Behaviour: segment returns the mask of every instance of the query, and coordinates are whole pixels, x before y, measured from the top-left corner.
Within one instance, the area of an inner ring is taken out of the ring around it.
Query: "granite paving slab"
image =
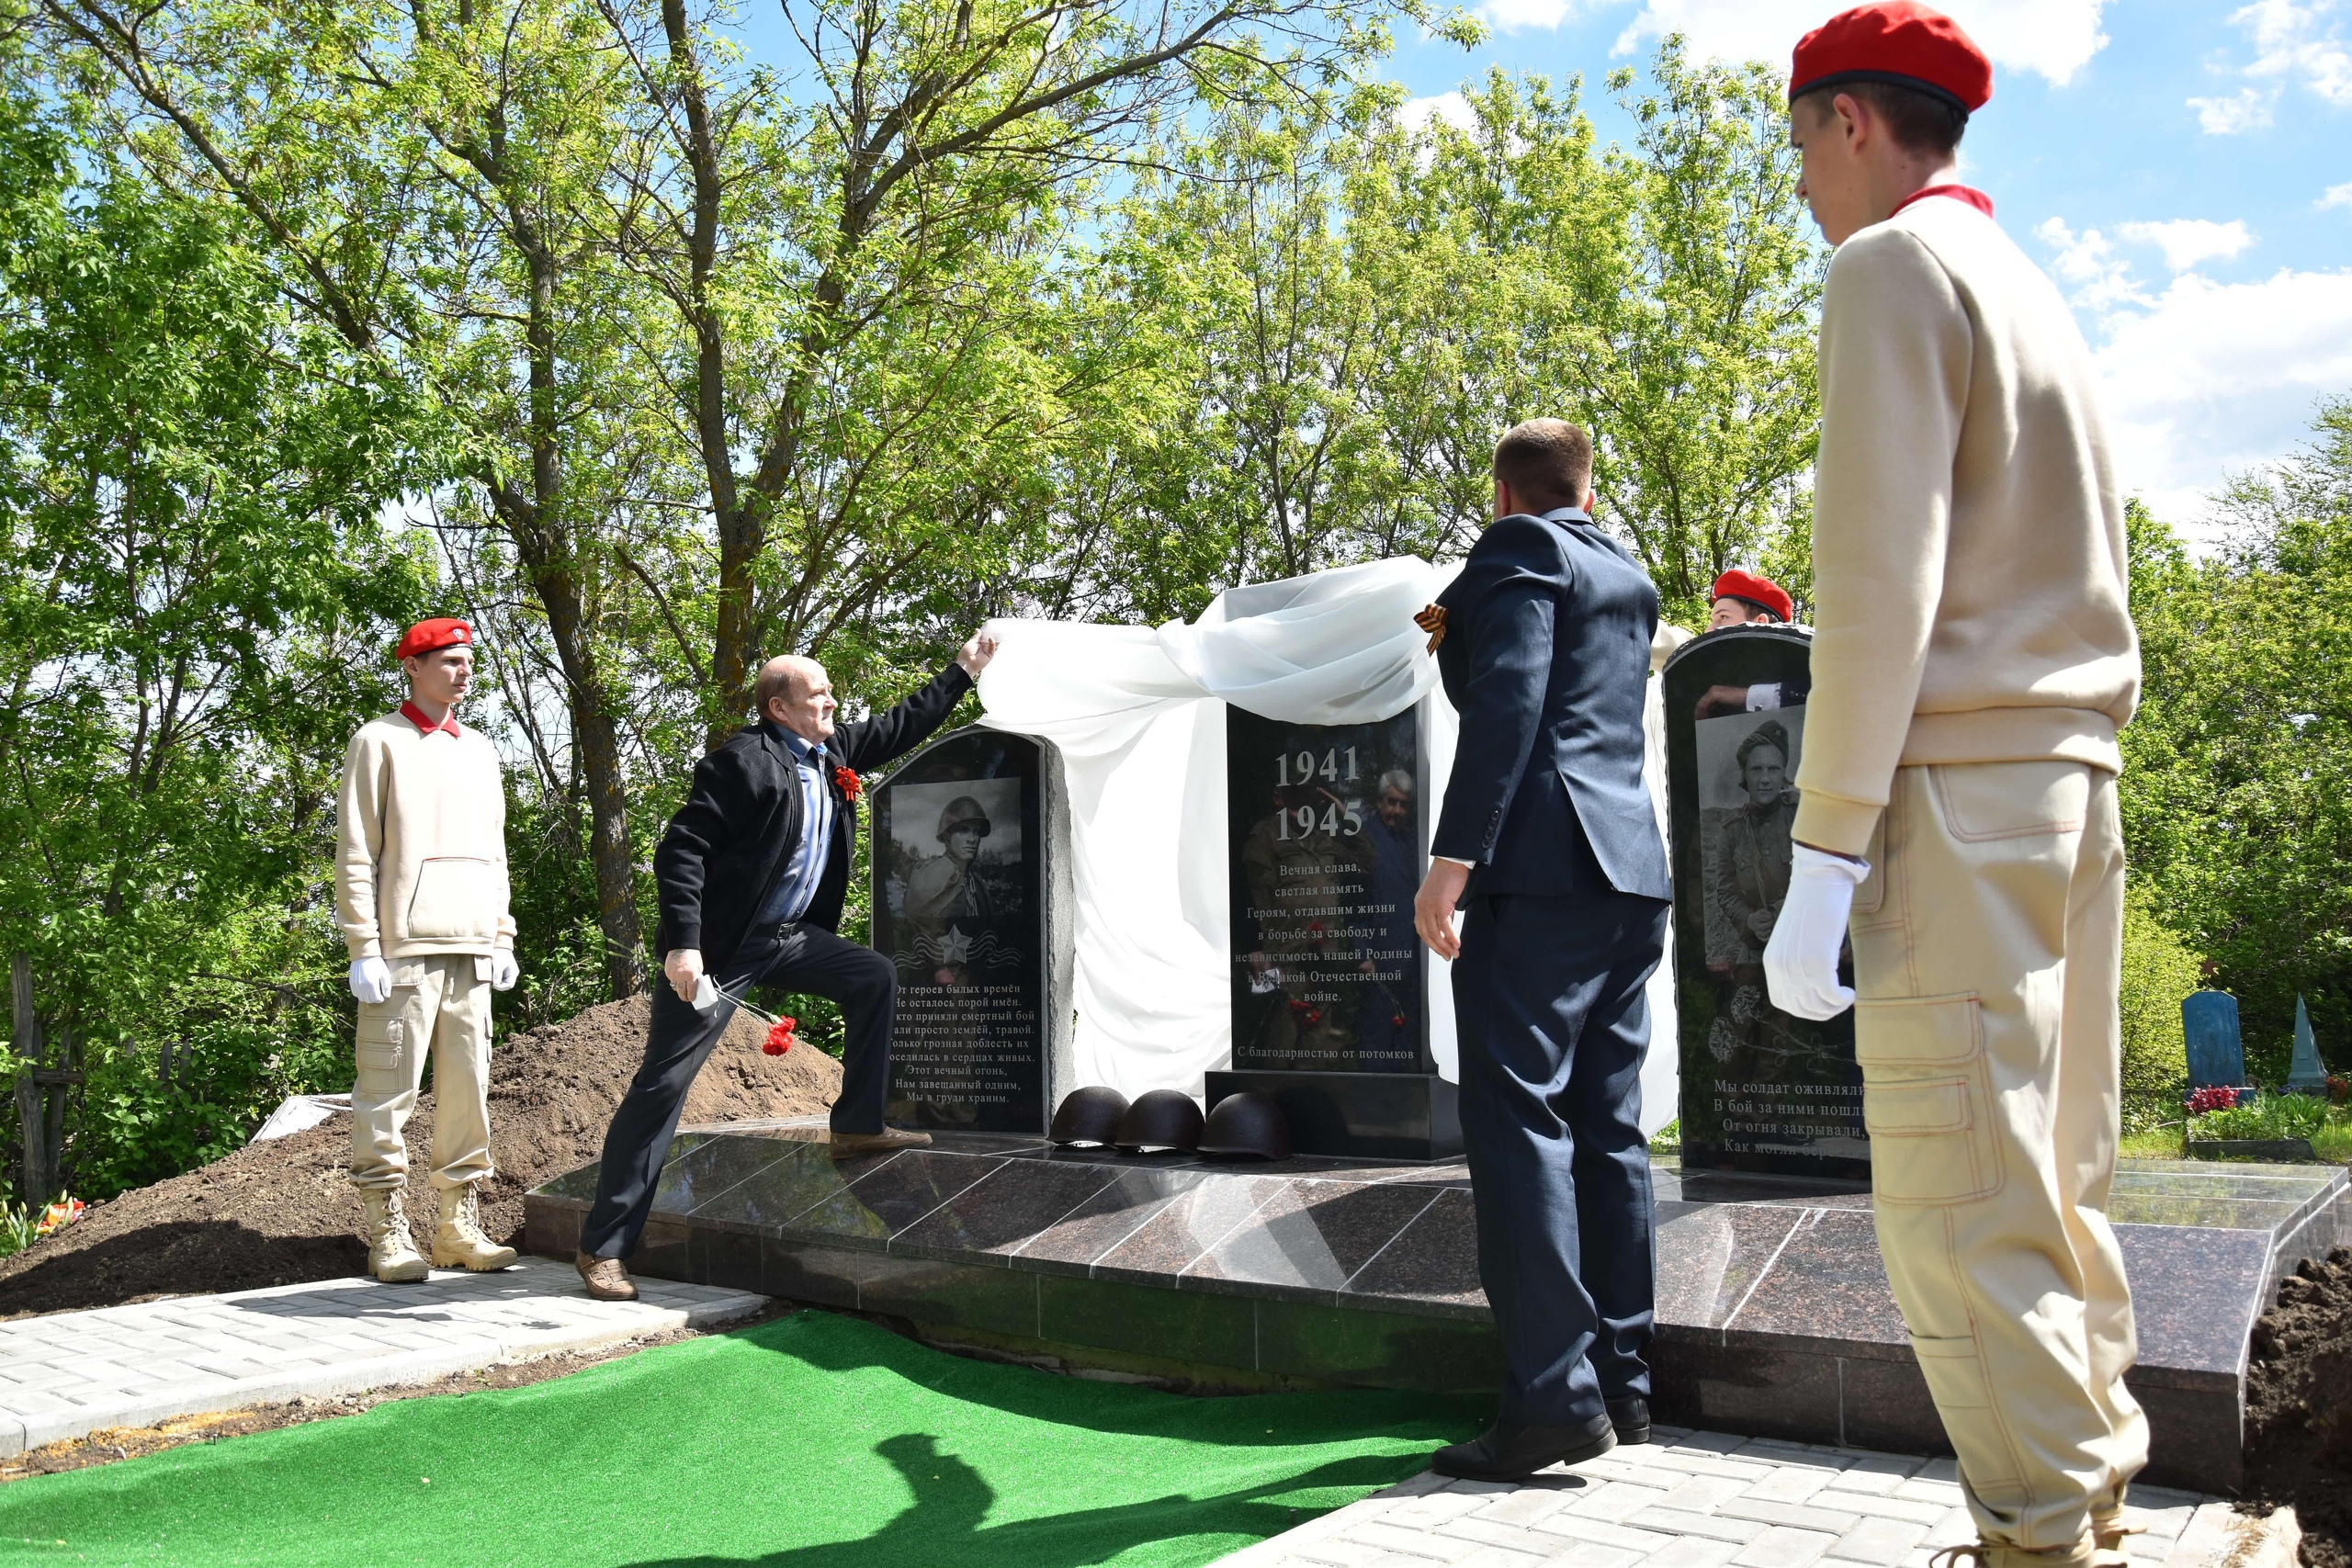
[[[306,1396],[331,1396],[434,1380],[499,1363],[561,1352],[589,1350],[683,1327],[707,1327],[757,1312],[766,1298],[750,1292],[645,1278],[637,1303],[594,1302],[571,1266],[528,1258],[509,1269],[483,1274],[443,1270],[410,1285],[347,1279],[32,1317],[0,1324],[0,1456],[116,1427],[133,1427]]]
[[[1828,1446],[1792,1444],[1724,1433],[1659,1427],[1652,1443],[1618,1449],[1584,1465],[1556,1466],[1517,1483],[1451,1481],[1429,1472],[1216,1561],[1219,1568],[1431,1568],[1442,1562],[1488,1568],[1927,1568],[1936,1551],[1977,1539],[1949,1461]],[[2142,1532],[2126,1538],[2133,1568],[2220,1568],[2239,1542],[2241,1525],[2227,1502],[2201,1494],[2135,1486],[2125,1520]]]

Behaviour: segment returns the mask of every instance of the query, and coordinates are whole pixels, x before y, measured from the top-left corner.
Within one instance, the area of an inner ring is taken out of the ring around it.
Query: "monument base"
[[[1274,1098],[1285,1113],[1295,1152],[1315,1156],[1431,1160],[1457,1157],[1463,1150],[1456,1086],[1432,1074],[1218,1070],[1205,1074],[1205,1100],[1211,1109],[1227,1094],[1256,1091]]]
[[[1493,1390],[1503,1360],[1477,1271],[1474,1207],[1465,1168],[1306,1156],[1268,1164],[1061,1149],[1038,1139],[943,1132],[933,1148],[833,1161],[820,1117],[798,1123],[685,1131],[673,1142],[632,1270],[899,1319],[943,1341],[977,1333],[1048,1348],[1069,1363],[1141,1371],[1123,1357],[1179,1364],[1191,1381],[1246,1388],[1293,1380],[1395,1389]],[[1686,1172],[1658,1161],[1654,1411],[1672,1425],[1913,1453],[1945,1452],[1944,1436],[1883,1273],[1868,1193],[1788,1179]],[[2352,1241],[2352,1185],[2344,1168],[2123,1161],[2109,1207],[2135,1297],[2140,1354],[2128,1381],[2152,1424],[2151,1483],[2226,1492],[2241,1484],[2248,1343],[2255,1321],[2299,1263]],[[540,1256],[571,1258],[598,1180],[593,1163],[526,1195],[527,1247]]]

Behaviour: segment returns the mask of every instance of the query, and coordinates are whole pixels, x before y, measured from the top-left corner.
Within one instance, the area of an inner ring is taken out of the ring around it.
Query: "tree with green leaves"
[[[286,308],[239,212],[162,194],[44,118],[39,98],[20,86],[0,96],[0,949],[27,962],[51,1063],[82,1073],[72,1127],[74,1179],[101,1191],[169,1174],[234,1145],[260,1111],[346,1055],[327,877],[340,750],[351,728],[390,703],[380,649],[405,601],[428,581],[426,562],[384,536],[377,518],[401,475],[409,411],[401,392]]]
[[[2132,876],[2148,891],[2153,910],[2213,963],[2211,984],[2240,997],[2250,1069],[2276,1081],[2284,1078],[2296,994],[2305,994],[2324,1056],[2342,1067],[2352,1026],[2352,887],[2341,871],[2352,846],[2352,399],[2335,398],[2319,409],[2312,444],[2293,458],[2234,479],[2221,497],[2224,529],[2217,550],[2194,560],[2167,528],[2135,502],[2130,511],[2132,614],[2141,633],[2144,678],[2140,711],[2121,737],[2126,764],[2120,793]]]

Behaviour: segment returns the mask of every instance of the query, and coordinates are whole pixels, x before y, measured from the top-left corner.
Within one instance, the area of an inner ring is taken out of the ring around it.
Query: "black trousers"
[[[1654,1317],[1654,1214],[1647,1147],[1639,1129],[1639,1070],[1650,1039],[1645,986],[1662,956],[1668,905],[1615,892],[1602,884],[1573,897],[1474,897],[1467,908],[1453,978],[1460,1055],[1460,1109],[1475,1201],[1480,1273],[1506,1353],[1500,1419],[1518,1426],[1587,1427],[1602,1417],[1605,1400],[1651,1393],[1647,1357]]]
[[[709,1013],[699,1013],[663,979],[656,978],[646,1056],[606,1133],[596,1195],[581,1234],[580,1249],[598,1258],[626,1257],[635,1250],[651,1207],[662,1168],[693,1081],[730,1021],[736,1006],[723,998]],[[881,1131],[896,1001],[896,969],[887,957],[820,927],[794,923],[748,943],[711,977],[722,991],[739,997],[753,984],[765,984],[833,999],[842,1008],[846,1033],[842,1091],[830,1115],[834,1132],[865,1134]]]

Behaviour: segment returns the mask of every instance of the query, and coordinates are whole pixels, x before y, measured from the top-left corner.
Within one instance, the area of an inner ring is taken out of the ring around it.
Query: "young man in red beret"
[[[1794,601],[1785,589],[1767,577],[1739,569],[1723,571],[1711,589],[1710,632],[1749,624],[1790,624],[1794,618]],[[1804,702],[1804,691],[1787,682],[1761,682],[1746,686],[1721,684],[1711,686],[1697,704],[1696,717],[1702,719],[1724,715],[1776,709]]]
[[[465,621],[436,617],[412,626],[396,648],[411,693],[396,713],[364,725],[349,745],[338,802],[337,918],[350,955],[349,987],[359,1004],[350,1171],[366,1208],[370,1272],[387,1282],[424,1279],[428,1264],[413,1244],[402,1201],[408,1173],[403,1130],[414,1107],[428,1049],[435,1079],[432,1180],[438,1201],[431,1264],[486,1271],[514,1263],[515,1250],[493,1244],[479,1228],[477,1188],[492,1175],[486,1089],[491,1054],[491,992],[515,983],[500,764],[488,739],[459,725],[453,713],[472,678],[473,633]]]
[[[1815,481],[1812,678],[1790,895],[1765,953],[1774,1003],[1815,1020],[1854,1005],[1882,1252],[1993,1568],[2120,1559],[2121,1495],[2147,1455],[2146,1421],[2121,1380],[2135,1353],[2130,1294],[2105,1209],[2118,1142],[2118,1000],[2123,856],[2116,807],[2117,735],[2136,704],[2140,660],[2126,599],[2124,525],[2087,349],[2061,295],[1995,222],[1990,199],[1957,182],[1954,152],[1968,116],[1991,96],[1991,63],[1951,20],[1916,4],[1883,4],[1843,12],[1796,46],[1789,111],[1807,201],[1836,254],[1826,285],[1819,349],[1823,423]],[[1840,987],[1836,958],[1850,921],[1856,986]]]

